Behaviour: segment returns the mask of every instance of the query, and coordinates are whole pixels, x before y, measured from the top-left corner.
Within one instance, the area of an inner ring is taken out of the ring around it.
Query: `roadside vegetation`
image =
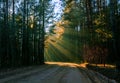
[[[119,78],[120,74],[120,70],[116,69],[116,66],[114,65],[110,65],[106,64],[104,67],[104,64],[97,64],[99,65],[93,64],[87,64],[86,67],[91,70],[98,72],[107,77],[110,79],[116,80],[117,83],[120,83],[120,76]]]

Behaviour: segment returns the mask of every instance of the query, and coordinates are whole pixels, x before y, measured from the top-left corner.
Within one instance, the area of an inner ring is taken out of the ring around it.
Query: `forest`
[[[52,61],[75,62],[80,62],[78,63],[84,62],[93,63],[97,64],[100,63],[104,64],[107,63],[120,65],[120,34],[119,36],[120,30],[120,0],[58,0],[60,5],[61,11],[55,7],[55,4],[51,3],[56,0],[0,0],[0,68],[18,67],[23,66],[35,65],[39,65],[44,64],[45,61]],[[57,13],[54,12],[56,11]]]

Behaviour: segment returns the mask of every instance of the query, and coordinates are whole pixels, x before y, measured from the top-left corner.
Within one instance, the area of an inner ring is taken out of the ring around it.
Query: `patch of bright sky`
[[[62,3],[60,0],[52,0],[52,4],[55,4],[54,12],[57,13],[59,12],[57,11],[61,12],[62,5],[61,7]]]
[[[57,0],[52,0],[52,2],[50,3],[55,4],[54,11],[54,15],[56,16],[56,20],[60,19],[61,16],[63,12],[62,9],[63,11],[62,2],[63,1]]]
[[[54,18],[48,20],[50,20],[56,22],[60,20],[61,18],[62,13],[63,15],[63,11],[64,7],[62,6],[63,2],[59,0],[52,0],[51,3],[53,6],[54,4],[54,9],[53,13],[54,17],[53,15]],[[46,32],[49,32],[49,27],[47,27],[46,30]],[[48,24],[48,26],[51,26],[53,24]]]

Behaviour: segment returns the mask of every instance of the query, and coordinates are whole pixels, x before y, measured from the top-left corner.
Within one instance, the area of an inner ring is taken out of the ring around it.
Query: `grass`
[[[110,79],[112,79],[116,80],[116,82],[120,83],[120,70],[117,70],[115,66],[113,65],[106,65],[105,67],[101,64],[96,66],[95,64],[87,64],[86,66],[87,68],[98,72],[102,74]]]

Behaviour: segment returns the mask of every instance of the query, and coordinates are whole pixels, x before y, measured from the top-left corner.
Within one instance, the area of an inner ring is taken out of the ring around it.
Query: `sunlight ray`
[[[71,52],[58,45],[53,43],[54,42],[50,42],[53,46],[53,47],[58,49],[60,52],[64,54],[64,56],[68,57],[71,61],[73,58],[72,59],[73,56]]]
[[[44,54],[45,52],[44,56],[45,54],[44,58],[45,56],[45,61],[50,60],[48,61],[52,61],[52,59],[50,55],[49,54],[48,50],[46,48]]]

